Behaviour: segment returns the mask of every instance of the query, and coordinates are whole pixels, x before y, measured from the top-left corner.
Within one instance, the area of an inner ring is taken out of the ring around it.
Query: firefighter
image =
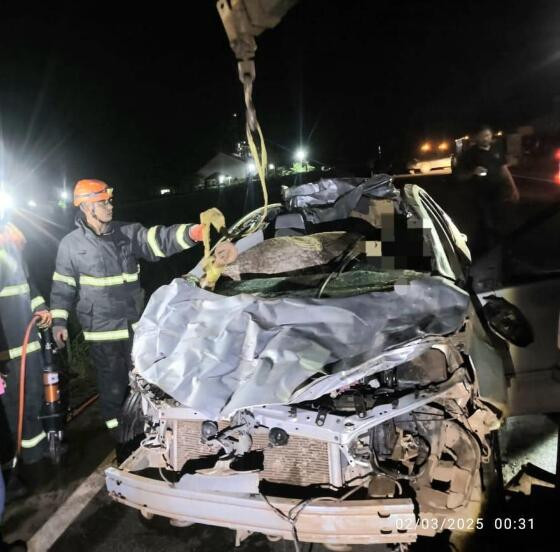
[[[69,313],[74,306],[86,340],[89,344],[90,358],[96,372],[101,412],[106,426],[119,443],[119,415],[128,390],[128,377],[131,367],[131,337],[144,306],[144,295],[139,283],[139,259],[153,262],[190,248],[197,242],[202,241],[202,226],[195,224],[179,224],[168,227],[154,226],[148,229],[140,224],[113,221],[112,188],[100,180],[86,179],[77,182],[74,191],[74,204],[79,210],[76,220],[76,229],[62,239],[59,246],[51,293],[51,306],[54,323],[53,335],[58,346],[63,347],[68,338],[67,321]]]
[[[34,313],[39,315],[39,327],[46,328],[51,324],[51,318],[44,300],[28,277],[28,270],[22,255],[25,239],[19,229],[6,220],[7,216],[0,205],[0,379],[0,427],[0,453],[3,471],[8,472],[15,466],[17,427],[19,412],[19,387],[22,344],[26,329]],[[27,352],[21,457],[24,464],[39,462],[47,452],[47,440],[41,422],[38,418],[43,402],[42,361],[41,346],[36,328],[33,328],[27,347]]]

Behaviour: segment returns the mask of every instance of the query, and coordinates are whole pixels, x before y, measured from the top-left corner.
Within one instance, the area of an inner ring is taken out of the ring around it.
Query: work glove
[[[61,326],[54,326],[52,331],[55,342],[58,348],[60,349],[64,348],[68,339],[68,332],[66,328]]]
[[[52,323],[52,316],[50,312],[51,311],[45,310],[35,311],[34,315],[36,315],[40,317],[38,321],[37,320],[37,325],[39,329],[46,329],[50,327]]]
[[[188,234],[190,239],[196,242],[200,242],[203,241],[203,237],[204,225],[202,224],[196,224],[190,227],[189,226]]]

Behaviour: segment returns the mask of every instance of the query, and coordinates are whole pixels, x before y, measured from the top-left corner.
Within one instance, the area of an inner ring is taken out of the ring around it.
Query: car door
[[[560,412],[560,384],[558,323],[560,308],[560,206],[549,205],[546,209],[535,212],[501,244],[488,252],[474,263],[471,273],[474,287],[481,301],[485,303],[493,295],[503,298],[518,308],[528,321],[533,331],[533,342],[523,348],[509,343],[513,364],[513,373],[509,375],[509,385],[508,392],[512,413],[519,414]]]

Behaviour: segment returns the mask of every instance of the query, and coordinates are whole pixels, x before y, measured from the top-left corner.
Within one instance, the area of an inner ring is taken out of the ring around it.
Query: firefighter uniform
[[[21,234],[12,224],[0,226],[0,371],[6,383],[5,393],[0,396],[0,455],[3,468],[8,469],[15,459],[19,402],[20,361],[25,330],[35,312],[46,310],[45,300],[40,295],[29,279],[26,265],[22,255],[23,240],[19,243],[12,238]],[[41,346],[37,331],[33,327],[27,349],[25,392],[25,405],[23,422],[22,451],[21,457],[24,463],[32,463],[40,460],[46,451],[47,443],[39,416],[43,401],[42,362]]]
[[[85,222],[80,212],[76,220],[77,229],[64,237],[59,246],[50,299],[54,326],[65,327],[71,309],[75,308],[85,339],[89,344],[91,360],[96,369],[101,412],[108,429],[116,430],[122,405],[126,397],[128,385],[128,373],[131,368],[131,341],[132,333],[144,307],[144,294],[139,282],[139,258],[153,262],[187,249],[196,243],[189,238],[189,229],[192,225],[154,226],[148,229],[138,223],[111,222],[106,233],[98,236]]]

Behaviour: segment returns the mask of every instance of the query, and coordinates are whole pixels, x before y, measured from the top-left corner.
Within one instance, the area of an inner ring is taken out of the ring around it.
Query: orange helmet
[[[113,189],[108,187],[106,183],[100,180],[94,179],[82,179],[77,182],[74,189],[74,204],[77,208],[81,203],[88,202],[96,202],[106,200],[112,198],[113,193]]]

